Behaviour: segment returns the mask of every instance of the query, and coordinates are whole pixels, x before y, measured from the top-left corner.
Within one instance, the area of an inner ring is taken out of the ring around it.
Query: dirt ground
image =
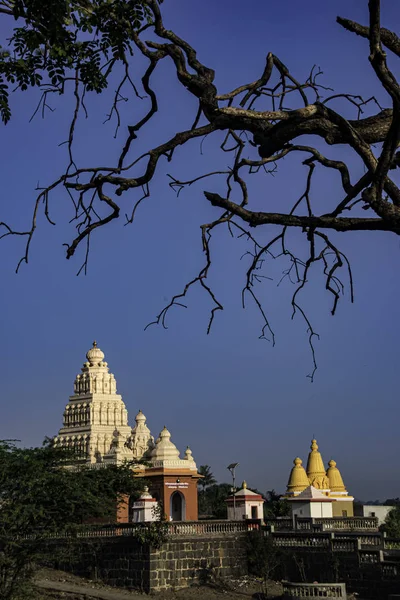
[[[101,583],[77,577],[65,572],[47,569],[43,569],[36,575],[35,582],[38,600],[148,600],[149,596],[141,593],[108,586]],[[158,600],[237,600],[263,600],[266,587],[256,578],[244,577],[236,580],[224,581],[224,585],[206,586],[194,586],[176,591],[158,592],[152,596]],[[272,581],[268,583],[268,600],[281,597],[282,589],[280,584]]]

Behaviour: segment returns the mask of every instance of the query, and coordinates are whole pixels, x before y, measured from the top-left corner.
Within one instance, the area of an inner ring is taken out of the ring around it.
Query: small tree
[[[198,470],[199,474],[203,477],[199,480],[199,484],[201,487],[203,493],[206,488],[207,487],[216,483],[216,480],[213,475],[211,471],[211,467],[208,465],[201,465]]]
[[[226,499],[231,495],[232,491],[231,485],[226,483],[216,484],[211,485],[205,489],[204,493],[199,494],[199,513],[208,515],[218,519],[227,519],[227,510]]]
[[[385,506],[400,506],[400,498],[398,497],[394,498],[392,498],[386,499],[384,503],[382,504]]]
[[[382,529],[386,532],[389,537],[400,538],[400,504],[390,511],[386,517],[384,524]]]
[[[275,546],[271,536],[263,536],[257,531],[252,531],[247,533],[247,556],[249,569],[249,573],[254,575],[262,579],[262,591],[265,597],[268,595],[268,581],[274,578],[279,578],[284,566],[283,551]]]
[[[267,502],[264,505],[264,515],[266,519],[274,519],[280,517],[287,517],[290,513],[290,506],[286,499],[282,500],[280,495],[275,492],[274,488],[266,493]]]
[[[20,597],[31,597],[24,589],[28,586],[37,565],[43,557],[45,552],[44,540],[52,533],[70,531],[90,519],[97,518],[115,520],[117,505],[128,495],[139,493],[143,485],[143,481],[133,478],[130,465],[112,466],[102,469],[89,469],[78,465],[74,456],[70,452],[60,448],[55,448],[47,441],[42,448],[22,449],[7,441],[0,441],[0,599],[5,600],[13,600]]]

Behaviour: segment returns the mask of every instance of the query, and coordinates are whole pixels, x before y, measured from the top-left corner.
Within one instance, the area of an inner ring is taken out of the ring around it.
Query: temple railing
[[[297,519],[296,522],[296,529],[302,531],[312,531],[313,529],[313,519],[308,519],[304,518],[302,519]]]
[[[282,581],[283,589],[283,598],[340,598],[345,600],[347,598],[346,589],[346,585],[343,583],[294,583]]]
[[[316,518],[312,521],[317,525],[322,525],[322,531],[329,531],[348,530],[346,531],[378,530],[378,519],[375,517],[345,517],[341,518],[334,517],[330,518]]]
[[[67,539],[100,537],[101,538],[124,536],[135,536],[139,530],[149,529],[150,524],[147,523],[139,524],[120,523],[122,524],[101,525],[84,527],[84,526],[71,531],[60,532],[56,531],[52,532],[45,531],[41,532],[39,531],[35,534],[21,536],[21,539]]]
[[[377,564],[381,562],[382,562],[382,555],[381,551],[377,550],[360,550],[359,553],[359,558],[360,564]]]
[[[170,523],[168,531],[170,535],[186,535],[191,536],[196,535],[215,535],[229,533],[229,534],[246,532],[253,529],[259,529],[260,525],[260,521],[224,521],[208,521],[174,522]]]
[[[240,521],[216,520],[214,521],[194,521],[172,522],[166,523],[167,527],[166,535],[173,536],[206,536],[242,533],[254,530],[261,530],[261,520],[246,520]],[[122,524],[98,525],[84,527],[68,532],[39,532],[35,535],[22,536],[22,539],[33,539],[37,538],[50,539],[85,538],[105,538],[125,536],[129,536],[134,537],[145,530],[150,528],[156,523],[120,523]]]
[[[356,532],[369,531],[378,531],[378,519],[375,517],[346,517],[306,518],[303,517],[294,519],[290,518],[266,519],[266,526],[273,531],[322,531],[352,531]]]
[[[299,548],[327,548],[334,552],[359,552],[365,562],[374,560],[369,558],[369,554],[381,554],[378,562],[383,560],[383,553],[389,555],[398,557],[400,554],[400,539],[391,539],[385,538],[381,533],[369,534],[350,532],[345,533],[327,532],[301,532],[297,531],[287,532],[269,532],[264,529],[264,534],[271,537],[274,545],[282,547]]]
[[[330,548],[331,538],[330,534],[314,534],[298,535],[289,532],[287,533],[273,533],[273,544],[278,547],[311,548],[313,547],[318,548]]]
[[[342,538],[333,538],[331,541],[332,547],[332,551],[337,552],[348,552],[350,553],[358,551],[359,546],[357,538]]]
[[[364,548],[368,549],[370,547],[382,547],[383,543],[383,538],[382,534],[378,532],[369,534],[361,532],[332,532],[336,540],[343,539],[352,539],[356,540],[360,549]]]
[[[385,579],[397,578],[396,577],[400,574],[400,565],[398,565],[391,563],[383,562],[381,566],[382,566],[382,572]]]
[[[400,550],[400,539],[386,538],[386,536],[383,540],[383,546],[384,550]]]
[[[293,520],[290,518],[279,518],[275,519],[266,519],[266,526],[271,528],[272,530],[277,531],[289,531],[293,529]]]

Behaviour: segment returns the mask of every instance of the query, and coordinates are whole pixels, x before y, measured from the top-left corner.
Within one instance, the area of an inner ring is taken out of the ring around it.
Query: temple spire
[[[65,408],[63,419],[63,426],[54,440],[56,444],[76,449],[91,462],[99,462],[113,449],[114,455],[116,443],[112,446],[116,430],[121,437],[117,443],[119,455],[129,455],[133,459],[132,452],[126,451],[125,446],[131,434],[131,429],[128,424],[128,413],[122,398],[117,393],[115,377],[109,370],[104,354],[95,341],[86,354],[86,360],[81,369],[81,373],[76,376],[74,384],[74,392]]]
[[[308,457],[307,465],[307,469],[306,469],[309,482],[312,486],[318,489],[329,489],[329,484],[321,454],[318,449],[317,439],[313,439],[310,446],[311,450]]]
[[[347,492],[340,472],[336,465],[336,463],[333,459],[328,462],[329,467],[326,473],[329,480],[329,485],[331,492]]]
[[[291,471],[288,482],[287,489],[287,493],[301,492],[309,486],[309,481],[305,470],[302,464],[302,460],[298,457],[294,459],[294,466]]]

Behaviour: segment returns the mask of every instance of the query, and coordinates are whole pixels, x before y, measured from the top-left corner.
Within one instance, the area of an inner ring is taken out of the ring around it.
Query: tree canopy
[[[276,493],[277,492],[273,489],[266,492],[266,501],[264,505],[264,515],[266,519],[273,519],[281,517],[286,517],[290,515],[290,506],[286,499],[282,499],[280,494]]]
[[[388,514],[382,527],[389,537],[400,538],[400,505],[396,505]]]
[[[227,508],[226,499],[232,495],[232,485],[225,483],[214,483],[206,488],[199,495],[199,515],[217,519],[227,519]]]
[[[102,469],[91,469],[80,466],[70,452],[60,448],[54,448],[48,441],[43,447],[27,449],[18,447],[11,442],[3,441],[0,444],[0,597],[6,600],[19,596],[16,594],[32,574],[35,563],[39,560],[44,550],[43,539],[55,532],[68,532],[80,525],[98,519],[115,522],[118,503],[126,495],[139,495],[144,482],[132,476],[130,465],[112,466]]]
[[[362,25],[339,15],[337,25],[354,35],[354,43],[363,44],[376,80],[376,96],[383,94],[384,106],[374,96],[364,98],[358,93],[329,89],[329,83],[321,80],[322,72],[313,67],[303,81],[271,51],[262,66],[262,57],[249,66],[249,79],[257,67],[259,76],[230,90],[217,90],[213,67],[202,62],[191,43],[165,27],[160,2],[153,0],[84,0],[78,1],[0,0],[0,14],[10,22],[10,43],[0,54],[0,111],[5,124],[12,116],[12,94],[36,85],[43,92],[35,112],[45,114],[50,108],[49,99],[68,94],[74,107],[66,144],[68,151],[66,170],[37,193],[30,227],[17,231],[11,222],[0,222],[0,236],[20,235],[27,241],[19,266],[27,261],[40,210],[52,224],[52,199],[62,190],[71,208],[70,218],[77,230],[66,246],[66,255],[70,260],[83,245],[81,272],[86,270],[91,237],[115,219],[123,219],[126,224],[135,222],[139,206],[149,201],[152,185],[163,159],[176,165],[181,151],[195,140],[224,137],[220,149],[232,160],[228,168],[190,177],[169,175],[169,186],[179,194],[194,184],[202,185],[205,199],[215,208],[215,219],[201,225],[201,240],[205,264],[160,311],[154,322],[166,326],[166,318],[172,306],[183,306],[183,299],[193,286],[200,286],[211,302],[208,332],[217,313],[224,308],[208,279],[212,264],[212,239],[221,228],[248,240],[247,265],[244,272],[243,305],[249,297],[260,311],[262,337],[274,340],[274,332],[258,291],[260,283],[268,279],[270,261],[281,256],[289,261],[282,275],[295,285],[291,300],[293,315],[299,314],[306,324],[313,361],[312,376],[316,367],[313,344],[316,334],[301,301],[301,294],[312,274],[321,267],[324,286],[332,298],[331,313],[335,314],[339,300],[345,288],[342,273],[346,275],[352,301],[353,281],[349,260],[342,251],[335,232],[377,231],[400,234],[400,191],[396,181],[400,158],[400,87],[389,62],[400,56],[400,40],[395,33],[381,26],[380,0],[368,0],[369,22]],[[113,164],[103,165],[75,162],[74,141],[79,115],[86,112],[86,95],[104,91],[112,82],[114,91],[107,119],[115,119],[116,132],[120,137],[120,153]],[[173,64],[177,81],[198,104],[191,126],[176,123],[176,132],[158,145],[137,153],[138,142],[155,120],[160,100],[152,84],[153,76],[168,60]],[[287,157],[296,157],[304,167],[305,181],[291,205],[269,196],[269,177],[278,176]],[[313,180],[318,172],[328,179],[333,172],[342,188],[331,207],[324,206],[313,195]],[[138,120],[125,122],[120,103],[131,98],[143,99],[147,110]],[[262,178],[265,199],[259,211],[260,202],[252,194],[249,180]],[[292,247],[289,232],[294,228],[303,233],[303,255]],[[275,233],[267,241],[261,233],[266,225],[276,225]],[[341,161],[329,155],[333,146],[345,148]],[[145,66],[139,79],[130,72],[134,62]],[[224,181],[225,193],[220,184],[213,186],[216,177]]]
[[[216,483],[216,480],[211,471],[211,467],[208,465],[201,465],[198,470],[198,473],[203,477],[199,480],[199,484],[202,489],[203,493],[207,487]]]

